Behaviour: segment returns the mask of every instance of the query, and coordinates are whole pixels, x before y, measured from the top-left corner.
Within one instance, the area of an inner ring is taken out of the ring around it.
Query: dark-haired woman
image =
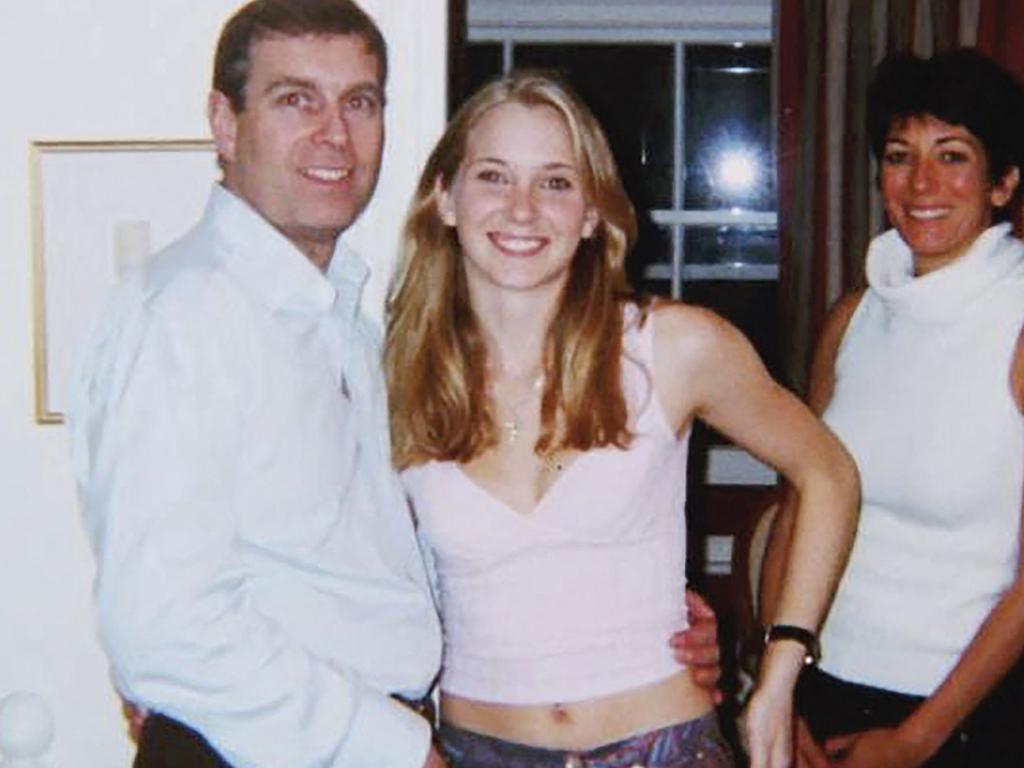
[[[1020,529],[1024,472],[1024,343],[1024,247],[1005,220],[1018,195],[1024,143],[1024,95],[1019,84],[1001,68],[972,50],[957,50],[923,60],[900,54],[880,63],[869,96],[869,129],[890,229],[871,243],[866,264],[868,287],[840,300],[826,323],[813,364],[809,400],[855,456],[862,478],[862,509],[856,543],[823,629],[821,669],[806,672],[798,689],[797,706],[816,742],[801,722],[798,734],[799,765],[872,768],[1024,766],[1024,712],[1019,671],[1012,671],[1024,645],[1024,580],[1021,575]],[[773,545],[766,568],[765,601],[769,607],[774,586],[772,562],[785,548]],[[784,509],[775,538],[782,541],[790,521]]]

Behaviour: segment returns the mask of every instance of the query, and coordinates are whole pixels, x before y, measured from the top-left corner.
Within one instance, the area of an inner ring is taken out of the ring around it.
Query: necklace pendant
[[[507,439],[510,444],[514,444],[517,440],[519,436],[519,424],[515,419],[506,421],[502,425],[502,427],[505,431],[507,435]]]
[[[564,468],[564,463],[559,457],[559,451],[547,451],[540,455],[543,468],[546,471],[553,474],[561,472]]]

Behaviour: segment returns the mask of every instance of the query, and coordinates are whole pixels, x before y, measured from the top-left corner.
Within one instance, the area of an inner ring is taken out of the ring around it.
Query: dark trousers
[[[202,735],[180,722],[160,714],[150,714],[144,723],[133,768],[233,768],[214,749]],[[421,700],[412,701],[396,696],[392,697],[425,718],[433,725],[434,720],[433,703],[429,696]]]
[[[1024,764],[1024,666],[1018,665],[1003,681],[959,726],[923,768],[1021,768]],[[821,742],[827,737],[876,728],[897,726],[921,704],[924,698],[845,681],[810,667],[801,675],[796,692],[796,708],[806,721],[814,737]]]
[[[154,714],[147,717],[144,723],[133,768],[231,768],[199,733],[179,722],[158,714]]]

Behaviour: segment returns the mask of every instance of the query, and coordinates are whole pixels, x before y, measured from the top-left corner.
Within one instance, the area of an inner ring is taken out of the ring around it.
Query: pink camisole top
[[[689,430],[681,438],[670,425],[652,387],[653,320],[629,304],[625,309],[623,381],[634,439],[626,449],[611,447],[587,451],[570,463],[528,515],[514,510],[473,481],[456,462],[430,462],[408,470],[403,475],[421,530],[433,556],[444,631],[444,660],[440,684],[444,692],[482,701],[522,705],[570,702],[608,695],[665,679],[681,670],[668,645],[670,635],[687,626],[684,600],[686,535],[684,511]]]

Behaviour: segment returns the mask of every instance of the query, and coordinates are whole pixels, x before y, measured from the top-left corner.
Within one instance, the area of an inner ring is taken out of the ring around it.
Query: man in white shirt
[[[381,377],[377,334],[357,308],[368,268],[338,238],[366,207],[377,181],[382,149],[386,48],[377,26],[352,0],[255,0],[226,23],[218,45],[209,114],[223,174],[198,225],[120,285],[88,346],[71,392],[68,420],[83,515],[98,562],[96,592],[100,632],[119,692],[150,713],[143,728],[136,768],[372,768],[441,766],[427,722],[403,703],[425,697],[438,669],[442,637],[404,496],[390,465],[385,388]]]
[[[363,210],[377,182],[383,139],[386,45],[372,20],[348,0],[256,0],[228,21],[219,40],[209,113],[223,174],[200,223],[119,287],[92,340],[74,386],[69,421],[83,513],[98,561],[97,604],[101,636],[120,692],[152,713],[143,730],[137,766],[307,767],[439,765],[427,722],[388,694],[416,700],[427,693],[439,666],[441,634],[404,497],[390,466],[385,391],[379,368],[377,335],[357,309],[367,267],[338,238]]]

